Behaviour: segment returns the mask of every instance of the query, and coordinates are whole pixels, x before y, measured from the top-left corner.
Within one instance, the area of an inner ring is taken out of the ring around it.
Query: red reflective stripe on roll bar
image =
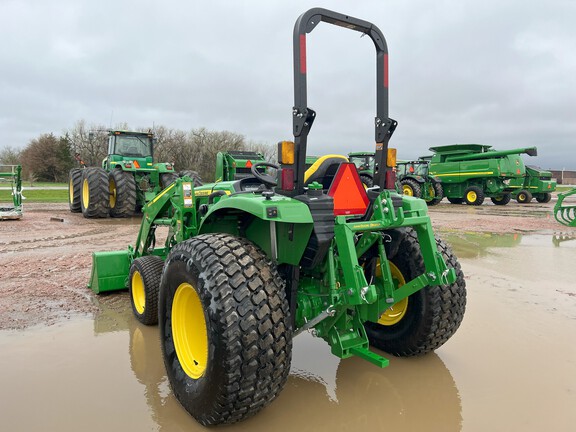
[[[300,73],[305,74],[306,74],[306,35],[301,33],[300,38]]]
[[[384,87],[387,88],[388,88],[388,54],[384,54]]]

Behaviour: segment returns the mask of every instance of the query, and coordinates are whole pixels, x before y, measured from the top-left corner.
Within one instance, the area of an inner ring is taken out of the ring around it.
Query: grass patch
[[[23,200],[24,204],[28,203],[41,202],[68,202],[68,190],[38,190],[26,189],[23,192],[23,196],[27,199]],[[12,196],[10,190],[0,190],[0,203],[4,203],[12,206]]]

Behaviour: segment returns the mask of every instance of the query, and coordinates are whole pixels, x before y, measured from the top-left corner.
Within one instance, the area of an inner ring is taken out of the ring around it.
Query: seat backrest
[[[342,162],[348,162],[348,158],[346,156],[334,154],[326,155],[319,158],[306,170],[304,178],[304,184],[307,185],[315,181],[323,185],[323,189],[329,189],[335,175],[339,167]]]

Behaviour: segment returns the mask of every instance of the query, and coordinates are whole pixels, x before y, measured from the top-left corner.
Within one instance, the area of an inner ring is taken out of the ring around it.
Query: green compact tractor
[[[416,161],[398,161],[396,167],[396,175],[398,183],[402,193],[409,196],[413,196],[424,199],[428,205],[436,205],[443,199],[443,191],[441,181],[438,177],[433,176],[429,174],[429,161],[425,160],[418,160]]]
[[[253,164],[266,161],[263,155],[260,153],[249,151],[229,151],[227,152],[218,152],[216,159],[216,182],[225,181],[237,180],[251,175],[251,168]]]
[[[21,165],[0,165],[0,185],[7,183],[11,184],[10,185],[13,205],[9,207],[0,206],[0,220],[21,219],[23,214],[22,203],[22,196]]]
[[[481,205],[486,197],[490,197],[493,203],[497,205],[507,205],[511,198],[511,193],[520,188],[512,183],[512,179],[523,179],[526,173],[525,166],[520,154],[525,153],[531,156],[537,156],[537,149],[533,147],[499,151],[491,150],[491,146],[478,144],[456,144],[429,148],[434,153],[430,158],[429,174],[441,179],[442,183],[443,193],[450,203],[457,204]]]
[[[69,207],[72,212],[81,212],[85,218],[113,217],[130,217],[178,177],[171,163],[153,163],[153,134],[141,132],[109,131],[108,154],[102,163],[102,167],[84,167],[71,169],[69,177]]]
[[[233,423],[254,415],[278,396],[289,376],[293,338],[306,331],[328,343],[333,354],[343,359],[356,355],[381,368],[389,364],[382,351],[398,356],[424,355],[443,345],[455,332],[463,319],[466,300],[465,280],[460,265],[447,244],[435,237],[424,200],[398,194],[394,189],[393,158],[388,158],[388,143],[397,123],[388,117],[388,58],[386,41],[378,28],[369,22],[315,7],[299,17],[294,29],[294,69],[295,99],[292,111],[294,141],[282,141],[278,147],[278,165],[260,161],[252,165],[250,177],[195,186],[189,177],[179,178],[144,206],[141,228],[134,245],[123,251],[94,253],[90,286],[96,293],[128,288],[134,314],[143,324],[159,324],[161,349],[170,385],[183,407],[203,425]],[[317,113],[307,106],[306,43],[308,34],[321,22],[364,33],[375,44],[377,65],[374,187],[365,190],[355,166],[344,156],[323,156],[306,169],[307,139]]]
[[[557,201],[554,208],[554,214],[557,221],[562,224],[566,226],[572,227],[576,227],[576,188],[563,193],[559,193],[557,197]],[[568,199],[565,203],[565,201],[568,197]]]
[[[374,183],[373,180],[374,175],[375,157],[375,152],[350,152],[348,156],[349,161],[355,164],[361,179],[362,183],[366,185],[366,187],[372,187]]]
[[[526,174],[524,178],[515,178],[510,181],[510,186],[519,188],[512,193],[511,196],[516,199],[518,203],[530,203],[534,197],[539,203],[548,203],[551,199],[551,192],[556,191],[556,181],[552,180],[552,173],[532,166],[525,166]]]

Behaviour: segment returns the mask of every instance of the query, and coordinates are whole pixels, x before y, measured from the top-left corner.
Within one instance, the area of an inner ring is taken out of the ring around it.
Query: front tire
[[[532,195],[529,191],[525,190],[520,190],[517,194],[516,199],[518,203],[522,203],[522,204],[526,203],[530,203],[532,199]]]
[[[443,189],[441,183],[437,182],[432,182],[429,187],[432,197],[431,199],[427,201],[427,206],[432,206],[436,205],[441,202],[444,196],[443,191]]]
[[[81,196],[81,210],[85,218],[104,218],[108,217],[109,211],[109,191],[108,174],[103,168],[87,168],[83,170]]]
[[[440,239],[436,239],[437,246],[448,266],[455,269],[457,278],[452,285],[428,286],[408,297],[403,305],[404,299],[382,314],[378,323],[368,322],[364,325],[371,345],[396,356],[410,356],[423,355],[436,349],[445,343],[456,331],[460,325],[464,316],[466,301],[466,285],[460,265],[448,245]],[[411,229],[405,231],[395,256],[390,258],[392,274],[399,286],[426,272],[416,233]]]
[[[109,174],[110,216],[119,218],[124,217],[129,217],[133,216],[136,210],[136,202],[137,198],[136,185],[134,177],[130,172],[125,172],[120,169],[113,169]]]
[[[162,351],[168,377],[176,398],[197,421],[204,425],[212,425],[237,422],[252,416],[275,399],[283,388],[289,374],[292,348],[292,330],[284,283],[272,262],[267,259],[263,252],[248,241],[226,234],[208,234],[194,237],[175,246],[167,259],[161,285],[159,312]]]
[[[422,193],[420,185],[415,180],[409,179],[405,179],[401,181],[400,180],[400,184],[401,190],[404,195],[411,196],[418,198],[420,198]]]
[[[485,195],[481,188],[475,186],[471,186],[465,190],[464,195],[464,200],[466,204],[470,205],[477,206],[481,205],[484,201]]]
[[[164,262],[159,256],[144,256],[134,260],[130,268],[129,279],[129,291],[133,314],[142,323],[146,325],[156,325],[158,322],[158,295]]]

